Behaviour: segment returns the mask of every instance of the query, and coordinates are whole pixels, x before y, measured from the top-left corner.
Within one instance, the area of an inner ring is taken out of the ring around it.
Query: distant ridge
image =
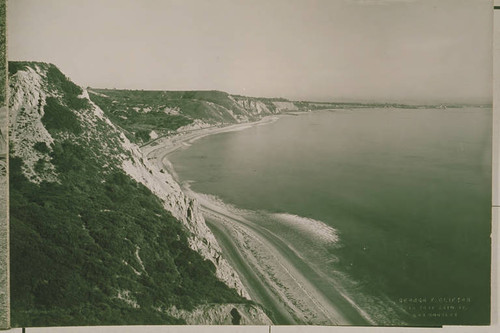
[[[131,140],[139,144],[143,144],[157,137],[176,131],[181,131],[221,125],[254,121],[269,115],[300,111],[309,111],[323,109],[383,108],[422,109],[434,109],[461,108],[465,106],[460,104],[416,105],[393,103],[324,102],[302,101],[291,101],[284,98],[272,98],[252,97],[230,94],[219,90],[179,91],[110,89],[88,88],[90,99],[99,106],[112,121],[123,129],[126,136]],[[479,104],[478,107],[488,107]]]

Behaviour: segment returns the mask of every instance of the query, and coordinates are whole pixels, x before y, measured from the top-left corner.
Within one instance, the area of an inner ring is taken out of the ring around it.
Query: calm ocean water
[[[188,149],[176,152],[169,157],[182,181],[193,181],[191,188],[196,192],[214,195],[233,206],[276,219],[262,218],[261,224],[282,234],[301,248],[304,255],[328,273],[335,274],[351,298],[373,318],[396,317],[409,324],[432,325],[449,323],[470,324],[485,324],[489,322],[490,280],[491,140],[491,109],[466,108],[442,110],[371,109],[322,111],[296,116],[286,116],[272,124],[254,127],[241,131],[213,135],[196,142]],[[333,246],[315,246],[314,233],[292,232],[299,223],[303,230],[317,228],[310,218],[336,230],[338,239]],[[275,222],[287,219],[294,224]]]

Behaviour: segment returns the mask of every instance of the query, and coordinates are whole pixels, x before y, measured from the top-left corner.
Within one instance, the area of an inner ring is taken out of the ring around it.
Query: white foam
[[[276,219],[280,222],[284,223],[291,227],[308,234],[316,240],[325,242],[326,243],[335,243],[339,241],[339,238],[337,230],[325,224],[324,222],[292,214],[282,213],[271,214],[272,217]]]
[[[197,198],[202,205],[210,207],[217,207],[220,211],[221,209],[227,214],[229,214],[248,218],[252,220],[257,216],[265,215],[289,228],[292,228],[306,235],[315,241],[331,244],[337,243],[339,239],[338,231],[337,230],[321,221],[288,213],[272,213],[270,214],[264,211],[253,211],[239,208],[231,204],[224,201],[219,197],[215,195],[195,192],[191,189],[191,185],[192,181],[183,181],[183,188],[193,196]]]

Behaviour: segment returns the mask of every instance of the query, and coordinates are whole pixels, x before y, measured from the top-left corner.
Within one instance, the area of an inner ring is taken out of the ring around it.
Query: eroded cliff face
[[[216,276],[230,287],[236,289],[239,295],[249,299],[248,294],[235,271],[221,255],[221,249],[214,236],[206,225],[197,202],[184,194],[179,185],[170,174],[147,160],[137,145],[129,141],[122,131],[109,120],[101,109],[89,99],[88,93],[83,89],[77,102],[86,104],[84,108],[72,111],[78,119],[82,131],[78,134],[68,133],[57,133],[57,141],[65,140],[86,148],[101,168],[103,175],[110,173],[118,167],[135,180],[145,186],[160,199],[165,209],[181,222],[189,234],[188,238],[189,246],[214,264],[216,271]],[[43,182],[59,183],[57,170],[51,162],[50,156],[56,137],[50,134],[43,122],[47,98],[63,98],[64,92],[51,85],[47,78],[48,72],[52,65],[39,63],[24,67],[11,77],[10,122],[10,133],[13,156],[21,158],[24,162],[22,171],[29,181],[36,184]],[[133,307],[139,306],[136,297],[131,290],[116,290],[116,297]],[[211,305],[210,309],[215,313],[224,312],[227,305]],[[137,261],[141,263],[140,251],[136,250]],[[141,270],[134,269],[138,275],[146,270],[143,266]],[[189,312],[183,311],[183,316],[187,318]],[[250,314],[244,320],[251,321]],[[130,264],[124,260],[123,265]]]
[[[242,97],[229,96],[230,100],[231,99],[248,114],[251,118],[260,117],[277,113],[271,102],[267,104],[260,100]]]
[[[277,113],[285,111],[296,111],[300,109],[292,102],[286,101],[273,101],[274,107],[275,105],[276,111]]]
[[[9,109],[10,125],[9,129],[10,133],[9,140],[14,149],[12,154],[21,158],[24,162],[24,173],[29,180],[36,183],[43,181],[47,181],[52,182],[57,181],[57,176],[53,165],[51,164],[47,155],[33,148],[37,142],[42,142],[49,146],[54,142],[53,138],[43,125],[41,119],[43,115],[43,107],[45,103],[47,85],[42,78],[46,71],[36,65],[35,67],[27,67],[25,70],[17,72],[10,80],[10,90]],[[35,172],[35,164],[41,159],[46,162],[47,168],[42,172]]]
[[[171,212],[173,216],[180,220],[189,231],[191,235],[189,242],[190,246],[215,265],[217,277],[231,287],[236,289],[240,295],[248,299],[250,298],[241,281],[237,273],[222,256],[222,251],[213,234],[207,226],[204,219],[197,201],[188,197],[181,189],[179,185],[168,172],[147,160],[137,146],[132,144],[124,137],[126,147],[130,149],[131,155],[130,159],[123,160],[123,170],[133,178],[147,187],[163,201],[165,209]]]
[[[251,304],[222,304],[224,305],[206,304],[198,307],[192,311],[179,310],[175,308],[170,309],[169,312],[172,316],[184,319],[187,324],[194,325],[272,325],[273,323],[265,313],[260,306]]]

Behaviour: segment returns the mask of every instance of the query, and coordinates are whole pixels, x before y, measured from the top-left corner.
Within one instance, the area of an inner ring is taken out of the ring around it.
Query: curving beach
[[[347,324],[368,325],[375,324],[368,314],[362,310],[345,294],[333,277],[326,274],[309,262],[292,243],[278,233],[260,225],[258,219],[249,212],[231,207],[214,197],[197,193],[191,190],[188,183],[182,186],[188,195],[198,200],[207,224],[214,234],[223,250],[223,254],[239,274],[252,299],[261,304],[270,311],[270,316],[274,323],[283,324],[349,325]],[[168,159],[169,154],[179,149],[189,147],[192,142],[208,135],[225,132],[242,130],[251,126],[268,124],[278,120],[277,116],[264,118],[257,122],[233,125],[225,127],[214,127],[191,131],[173,136],[161,138],[142,148],[148,159],[167,170],[176,177],[175,171]],[[337,235],[333,234],[327,241],[335,241]],[[325,224],[323,231],[328,228]],[[321,240],[322,236],[315,235]],[[277,221],[281,218],[276,216]]]
[[[487,307],[488,245],[479,241],[488,237],[488,160],[481,160],[488,137],[484,130],[489,111],[483,109],[439,110],[430,109],[408,110],[378,108],[313,112],[299,116],[284,116],[276,123],[269,119],[254,124],[271,124],[267,126],[235,125],[230,127],[200,130],[163,139],[147,149],[147,157],[180,179],[185,192],[199,202],[207,224],[215,235],[226,258],[238,272],[250,296],[270,311],[270,316],[276,324],[363,325],[433,325],[442,323],[479,322]],[[430,299],[452,294],[477,294],[477,303],[453,317],[425,317],[422,309],[405,306],[401,299],[422,295]],[[244,130],[207,138],[188,149],[169,154],[204,136],[229,130]],[[451,206],[452,210],[430,209],[438,203]],[[468,268],[479,260],[482,264],[473,272]],[[482,221],[480,228],[470,220]],[[465,288],[462,281],[474,281]],[[175,165],[178,177],[169,160]],[[460,132],[455,128],[468,128]],[[471,245],[477,252],[470,252]],[[424,137],[421,128],[426,128]]]

